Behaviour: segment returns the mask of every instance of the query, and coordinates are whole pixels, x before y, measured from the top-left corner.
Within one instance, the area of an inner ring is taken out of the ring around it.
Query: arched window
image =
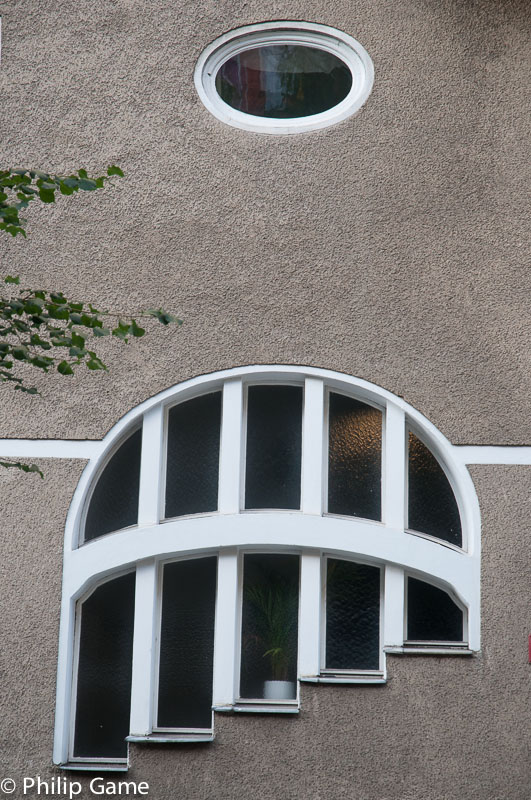
[[[400,399],[364,381],[320,369],[260,365],[199,377],[165,392],[127,414],[102,441],[99,455],[85,469],[70,510],[65,537],[65,573],[59,661],[55,761],[73,767],[127,768],[125,741],[209,741],[213,736],[213,711],[298,713],[300,682],[385,683],[387,653],[428,652],[463,655],[479,648],[479,513],[471,479],[447,440],[417,412]],[[120,703],[120,713],[105,716],[106,696]]]

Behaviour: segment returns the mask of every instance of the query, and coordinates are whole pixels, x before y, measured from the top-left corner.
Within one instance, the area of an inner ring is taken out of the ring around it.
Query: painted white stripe
[[[455,446],[455,454],[465,464],[506,465],[531,465],[531,447],[527,446],[496,446],[484,445],[482,446]]]
[[[91,440],[58,440],[46,439],[40,440],[18,439],[0,439],[0,458],[54,458],[91,459],[99,456],[103,448],[103,441]],[[531,446],[458,445],[453,447],[454,455],[463,464],[506,465],[531,465]]]
[[[102,441],[46,440],[0,439],[0,458],[20,458],[24,459],[39,458],[56,458],[89,459],[97,457],[102,449]]]

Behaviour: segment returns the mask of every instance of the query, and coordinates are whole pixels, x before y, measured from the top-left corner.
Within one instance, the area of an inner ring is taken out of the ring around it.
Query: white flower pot
[[[294,700],[296,697],[295,683],[293,681],[281,680],[269,680],[264,682],[264,699],[269,700]]]

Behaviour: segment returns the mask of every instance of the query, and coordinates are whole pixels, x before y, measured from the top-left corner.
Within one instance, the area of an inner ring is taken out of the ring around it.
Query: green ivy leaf
[[[79,189],[86,191],[95,191],[98,187],[95,180],[88,179],[82,179],[79,183]]]
[[[51,203],[55,202],[55,197],[54,190],[41,188],[39,191],[39,197],[43,203]]]
[[[7,284],[14,284],[19,285],[20,283],[20,278],[17,276],[6,276],[3,281]]]
[[[143,336],[145,333],[145,329],[144,329],[139,326],[138,325],[134,319],[133,318],[130,328],[131,333],[133,336],[138,338]]]
[[[118,166],[114,165],[111,165],[107,170],[107,175],[110,177],[115,175],[120,177],[124,177],[124,173],[123,172]]]
[[[68,362],[64,360],[58,364],[57,369],[58,372],[63,375],[70,375],[74,374],[74,372],[72,368]]]
[[[145,313],[147,315],[155,317],[160,322],[164,325],[167,325],[171,323],[175,323],[181,326],[182,321],[175,316],[166,312],[161,309],[148,309]]]

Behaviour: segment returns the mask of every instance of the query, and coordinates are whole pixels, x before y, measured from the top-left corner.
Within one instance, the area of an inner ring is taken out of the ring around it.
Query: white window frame
[[[243,592],[244,576],[244,564],[245,556],[250,554],[263,555],[296,555],[299,559],[299,590],[298,627],[300,631],[301,601],[301,594],[300,589],[301,577],[300,573],[301,569],[302,557],[301,551],[289,547],[270,550],[260,547],[255,549],[245,548],[239,550],[238,557],[238,620],[237,627],[238,635],[236,651],[236,665],[234,691],[234,704],[231,710],[248,712],[255,711],[263,713],[271,712],[280,713],[298,712],[300,698],[298,682],[296,698],[292,700],[270,700],[255,698],[241,698],[241,657],[243,608],[244,596]],[[297,675],[299,672],[299,653],[297,647]]]
[[[218,563],[218,552],[214,551],[207,551],[182,557],[160,560],[157,564],[157,593],[155,615],[155,635],[154,640],[157,645],[154,650],[154,670],[152,682],[152,712],[149,736],[160,738],[167,736],[169,741],[182,737],[185,739],[193,737],[195,738],[206,735],[206,739],[209,740],[208,732],[213,733],[213,714],[210,728],[203,728],[163,727],[157,725],[160,666],[160,648],[162,617],[163,592],[164,588],[163,579],[163,574],[165,566],[172,563],[177,563],[211,557],[215,557]],[[216,570],[219,566],[216,562]]]
[[[73,670],[71,688],[71,700],[69,726],[70,733],[69,738],[69,762],[73,764],[87,764],[99,765],[101,762],[101,758],[93,757],[83,757],[75,756],[73,751],[74,747],[76,715],[77,710],[76,706],[78,683],[79,659],[81,642],[82,610],[83,605],[101,586],[115,579],[119,578],[136,571],[129,569],[106,577],[92,586],[77,600],[76,605],[74,636]],[[106,763],[110,765],[114,764],[119,765],[123,763],[125,759],[117,758],[105,758]]]
[[[423,652],[428,649],[446,650],[450,651],[467,649],[468,637],[468,610],[459,597],[455,595],[450,586],[446,586],[439,582],[432,580],[427,580],[425,576],[420,576],[410,571],[405,571],[404,577],[404,649],[409,652],[416,651]],[[444,592],[450,598],[463,614],[463,639],[460,641],[420,640],[411,640],[407,638],[408,615],[408,592],[407,590],[409,577],[420,580]]]
[[[275,135],[300,133],[323,128],[340,122],[358,111],[370,94],[374,80],[374,67],[369,55],[360,43],[348,34],[329,26],[298,21],[275,21],[241,27],[219,37],[204,49],[197,63],[194,76],[196,89],[202,102],[213,115],[226,124],[248,131]],[[339,58],[350,70],[352,77],[352,86],[347,96],[338,104],[324,112],[304,117],[281,119],[255,116],[236,110],[222,100],[215,87],[216,74],[225,61],[245,50],[266,45],[283,45],[304,45],[327,51]]]
[[[368,382],[328,370],[298,366],[259,366],[232,369],[194,378],[157,395],[126,414],[91,451],[91,457],[73,497],[66,524],[57,693],[54,762],[61,765],[69,762],[76,602],[103,580],[136,568],[136,589],[130,741],[191,741],[181,732],[154,731],[154,679],[156,675],[158,572],[161,562],[218,553],[214,659],[213,706],[215,710],[242,710],[239,701],[239,560],[242,552],[295,552],[301,554],[298,673],[301,681],[339,680],[322,672],[322,560],[324,555],[381,566],[384,591],[380,648],[385,653],[409,652],[404,640],[405,574],[445,587],[468,613],[468,648],[423,648],[423,652],[469,653],[479,649],[480,533],[479,507],[473,484],[459,451],[427,419],[400,398]],[[304,384],[301,511],[243,511],[242,477],[244,473],[244,386],[260,383]],[[382,522],[325,514],[324,484],[327,471],[327,448],[325,424],[325,392],[338,391],[383,409],[382,476]],[[167,408],[190,398],[219,389],[223,390],[218,511],[163,520],[164,455]],[[451,547],[446,542],[408,533],[406,529],[406,419],[442,464],[458,498],[466,549]],[[99,537],[79,546],[87,498],[116,444],[143,421],[138,526]],[[341,676],[345,682],[366,682],[366,676],[353,674]],[[374,675],[374,682],[386,680],[385,656],[381,676]],[[199,742],[213,737],[199,734]]]
[[[382,639],[384,628],[385,584],[385,574],[383,566],[361,558],[343,558],[339,559],[337,555],[325,552],[322,556],[321,623],[321,653],[320,682],[344,682],[349,679],[353,682],[378,682],[385,677],[385,656],[382,644]],[[371,670],[326,668],[326,624],[327,602],[327,562],[330,558],[378,568],[380,576],[379,611],[379,665],[377,669]]]

